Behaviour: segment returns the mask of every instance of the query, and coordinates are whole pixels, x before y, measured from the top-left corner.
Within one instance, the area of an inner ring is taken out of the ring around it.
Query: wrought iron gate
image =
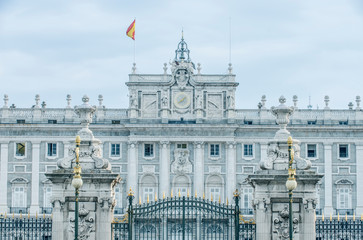
[[[211,239],[235,240],[240,239],[251,240],[255,239],[255,225],[251,222],[245,222],[240,219],[239,200],[239,194],[236,190],[234,194],[234,205],[223,204],[219,202],[215,202],[201,198],[189,196],[178,196],[157,200],[133,207],[134,194],[130,191],[128,198],[129,204],[127,213],[124,219],[116,222],[112,224],[113,235],[116,240],[150,239],[171,240],[213,240]]]

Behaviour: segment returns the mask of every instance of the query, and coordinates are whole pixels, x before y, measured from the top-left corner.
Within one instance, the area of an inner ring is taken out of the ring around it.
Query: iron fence
[[[315,223],[316,231],[316,239],[319,240],[363,240],[363,220],[347,219],[343,220],[335,219],[330,219],[332,220],[327,219],[323,220],[324,219],[317,219]]]
[[[40,239],[45,240],[51,240],[52,232],[52,218],[43,216],[39,218],[37,217],[23,216],[15,217],[13,216],[9,218],[5,215],[5,216],[0,217],[0,240],[6,240],[36,240]]]
[[[235,191],[234,198],[234,205],[230,205],[208,200],[203,197],[181,196],[165,198],[142,204],[133,205],[134,195],[130,192],[128,196],[129,203],[127,212],[122,220],[115,220],[112,225],[113,237],[118,240],[128,239],[129,240],[133,239],[137,240],[142,239],[157,239],[164,240],[168,239],[175,240],[197,240],[212,239],[235,240],[239,239],[250,240],[254,240],[256,228],[253,221],[245,221],[240,213],[239,204],[239,193]]]

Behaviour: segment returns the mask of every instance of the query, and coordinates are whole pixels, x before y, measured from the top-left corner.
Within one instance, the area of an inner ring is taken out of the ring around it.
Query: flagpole
[[[136,37],[134,40],[134,62],[136,65]],[[135,24],[136,27],[136,17],[134,18]]]
[[[229,63],[231,63],[231,17],[229,17]]]

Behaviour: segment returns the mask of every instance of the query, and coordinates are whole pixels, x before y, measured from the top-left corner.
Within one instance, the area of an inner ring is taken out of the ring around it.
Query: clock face
[[[189,107],[189,106],[191,102],[190,103],[190,98],[188,94],[184,92],[180,92],[176,94],[174,98],[174,105],[178,108],[185,108]]]

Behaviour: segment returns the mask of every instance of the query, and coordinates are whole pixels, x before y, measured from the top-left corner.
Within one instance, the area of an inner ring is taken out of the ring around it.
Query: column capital
[[[166,148],[170,146],[170,141],[166,141],[162,140],[161,142],[160,140],[160,145],[162,148]]]
[[[236,148],[236,146],[237,142],[233,141],[230,141],[225,143],[225,147],[228,149]]]
[[[138,142],[136,141],[128,141],[128,143],[127,143],[129,148],[136,148],[138,144]]]
[[[194,148],[199,149],[205,148],[204,147],[204,142],[202,141],[196,141],[192,144],[194,144]]]

